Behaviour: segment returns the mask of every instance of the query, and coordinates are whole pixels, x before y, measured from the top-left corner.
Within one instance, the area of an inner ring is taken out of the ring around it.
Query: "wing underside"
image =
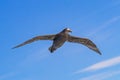
[[[82,44],[86,46],[90,49],[96,52],[101,55],[101,53],[95,44],[90,40],[86,38],[81,38],[73,36],[71,36],[69,35],[68,41],[71,42],[78,43]]]
[[[53,40],[55,36],[56,35],[46,35],[42,36],[38,36],[34,37],[33,38],[26,41],[12,48],[12,49],[20,47],[33,42],[35,41],[42,40]]]

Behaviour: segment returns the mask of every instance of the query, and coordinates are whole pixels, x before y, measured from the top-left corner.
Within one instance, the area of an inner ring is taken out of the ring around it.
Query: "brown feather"
[[[84,45],[91,49],[92,50],[100,54],[101,56],[101,53],[95,44],[90,40],[86,38],[83,38],[72,36],[69,35],[68,41],[71,42],[79,43]]]
[[[12,49],[20,47],[33,42],[39,40],[53,40],[55,36],[56,35],[45,35],[43,36],[37,36],[22,43],[12,48]]]

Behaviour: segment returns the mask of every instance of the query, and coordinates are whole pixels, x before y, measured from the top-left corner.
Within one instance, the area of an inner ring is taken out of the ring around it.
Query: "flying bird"
[[[35,41],[42,40],[49,40],[53,41],[53,43],[51,47],[49,49],[50,52],[52,53],[57,49],[61,47],[66,41],[69,42],[78,43],[83,45],[96,52],[101,55],[101,53],[99,49],[97,47],[90,39],[78,37],[72,36],[68,33],[73,32],[68,28],[63,29],[61,32],[60,32],[56,34],[48,35],[39,36],[33,37],[33,38],[26,41],[14,47],[13,48],[13,49],[16,48],[20,47],[33,42]]]

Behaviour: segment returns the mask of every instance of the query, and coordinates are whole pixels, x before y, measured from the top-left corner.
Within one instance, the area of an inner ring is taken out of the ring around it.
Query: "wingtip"
[[[96,52],[100,55],[102,55],[102,53],[100,51]]]
[[[14,47],[10,49],[15,49],[17,47]]]
[[[10,49],[14,49],[20,47],[19,45],[17,46],[16,46]]]
[[[102,53],[98,53],[101,55],[102,55]]]

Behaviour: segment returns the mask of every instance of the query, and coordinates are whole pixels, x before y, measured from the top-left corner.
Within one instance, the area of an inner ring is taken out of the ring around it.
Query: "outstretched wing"
[[[43,36],[39,36],[33,37],[33,38],[26,41],[12,48],[12,49],[20,47],[33,42],[39,40],[53,40],[55,36],[56,35],[45,35]]]
[[[91,49],[92,50],[100,54],[101,56],[101,53],[95,44],[90,40],[86,38],[81,38],[73,36],[71,36],[69,35],[68,41],[71,42],[79,43],[84,45]]]

